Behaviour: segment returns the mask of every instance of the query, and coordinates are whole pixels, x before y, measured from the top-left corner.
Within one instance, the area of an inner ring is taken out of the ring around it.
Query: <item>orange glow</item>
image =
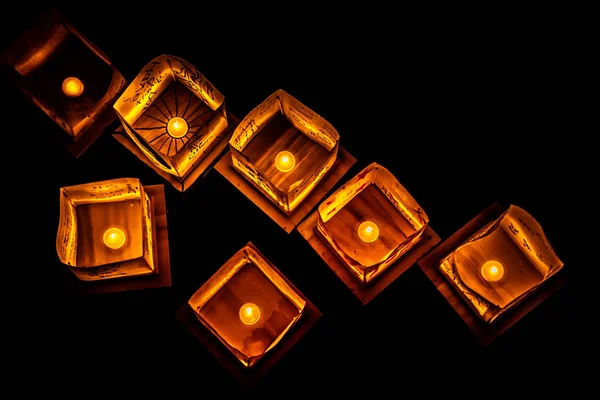
[[[224,97],[197,68],[180,58],[172,55],[161,54],[145,65],[120,95],[113,107],[122,123],[125,136],[130,139],[137,148],[133,151],[138,158],[151,165],[159,174],[166,173],[168,180],[182,190],[186,190],[197,177],[193,172],[206,167],[202,163],[222,141],[230,123]],[[153,129],[160,126],[157,120],[164,121],[163,129]]]
[[[68,77],[63,81],[62,86],[62,90],[67,97],[71,97],[75,98],[78,97],[82,94],[84,90],[84,86],[81,80],[75,77]]]
[[[373,242],[378,239],[379,233],[379,228],[374,222],[370,221],[363,221],[359,226],[358,231],[358,235],[360,239],[364,242],[369,243]]]
[[[504,267],[499,262],[495,261],[486,261],[483,265],[481,269],[481,273],[484,279],[489,282],[496,282],[500,280],[504,275]]]
[[[281,151],[276,155],[275,160],[275,164],[276,168],[282,172],[288,172],[292,170],[295,166],[296,162],[294,155],[288,151]]]
[[[179,117],[174,117],[169,120],[167,127],[167,133],[174,138],[181,138],[187,135],[188,131],[188,125],[187,121],[183,118]]]
[[[362,283],[368,284],[414,246],[421,238],[430,221],[426,214],[411,195],[387,169],[376,163],[372,163],[343,185],[319,205],[318,212],[317,229],[320,236],[330,247],[338,257]]]
[[[119,178],[64,187],[60,188],[60,214],[56,240],[56,250],[61,263],[65,264],[81,281],[93,281],[154,274],[158,272],[155,240],[157,231],[153,211],[161,207],[164,201],[159,197],[155,197],[156,202],[152,201],[150,196],[137,178]]]
[[[239,315],[241,322],[247,325],[253,325],[259,321],[260,317],[260,310],[258,306],[252,303],[246,303],[241,307],[239,311]]]
[[[558,258],[547,239],[540,224],[525,209],[512,205],[497,218],[488,222],[438,263],[440,270],[453,287],[462,293],[464,298],[483,321],[487,323],[492,323],[530,294],[541,284],[563,268],[563,262]]]
[[[313,190],[332,168],[336,160],[339,146],[339,134],[332,125],[292,96],[282,90],[277,90],[247,115],[237,125],[229,141],[233,168],[239,172],[249,181],[266,197],[287,214],[292,213]]]
[[[125,234],[122,230],[118,228],[113,227],[108,229],[104,233],[103,238],[104,244],[108,247],[112,249],[117,249],[121,248],[124,244],[126,240]]]
[[[212,331],[216,336],[234,355],[245,367],[251,367],[271,349],[279,343],[303,314],[307,302],[296,289],[291,287],[275,267],[250,243],[233,255],[208,281],[202,285],[190,299],[188,303],[201,323]]]

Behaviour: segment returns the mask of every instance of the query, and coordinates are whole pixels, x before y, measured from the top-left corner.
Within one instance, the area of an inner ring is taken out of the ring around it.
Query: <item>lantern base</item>
[[[252,367],[244,367],[231,351],[224,346],[215,335],[200,322],[187,302],[179,308],[176,314],[177,318],[193,336],[197,340],[227,369],[245,390],[249,390],[256,386],[260,379],[268,373],[274,366],[319,320],[322,314],[313,303],[303,297],[306,302],[304,313],[276,346],[273,348]],[[297,292],[296,288],[284,277],[287,283]]]
[[[239,121],[236,117],[229,113],[227,114],[230,126],[223,134],[219,141],[204,157],[196,166],[191,169],[185,177],[177,177],[162,170],[153,164],[142,152],[133,141],[129,139],[122,125],[118,127],[113,135],[114,138],[159,175],[175,187],[178,191],[183,192],[187,190],[200,178],[206,175],[214,164],[216,159],[221,155],[228,145],[232,134]]]
[[[379,275],[367,284],[361,283],[358,279],[330,248],[326,242],[321,237],[317,230],[318,211],[314,211],[298,228],[298,231],[301,235],[318,254],[327,265],[352,292],[364,306],[372,300],[410,267],[413,265],[431,249],[440,242],[440,238],[431,227],[427,227],[419,241],[406,253]]]
[[[79,158],[101,135],[117,118],[112,107],[108,107],[105,111],[103,111],[90,128],[78,136],[77,141],[69,141],[65,139],[65,135],[60,135],[60,139],[64,144],[66,150],[76,158]]]
[[[157,272],[150,275],[108,279],[95,281],[82,281],[78,279],[68,270],[65,272],[69,275],[66,279],[65,286],[67,291],[75,295],[85,295],[114,292],[119,292],[143,289],[165,287],[170,287],[171,283],[170,262],[164,185],[148,185],[143,187],[150,198],[153,210],[152,215],[154,223],[154,234],[153,243],[155,243],[154,251],[157,262]]]
[[[479,318],[454,287],[443,275],[439,268],[439,261],[445,257],[483,226],[499,217],[505,209],[496,201],[448,238],[442,242],[427,255],[418,262],[420,267],[437,289],[445,298],[477,337],[482,345],[486,346],[508,329],[566,283],[566,277],[564,272],[560,271],[538,287],[528,296],[519,303],[514,305],[495,321],[491,324],[486,323]]]
[[[339,146],[337,158],[332,167],[306,198],[302,201],[294,211],[288,215],[280,209],[232,166],[231,154],[228,150],[215,166],[216,170],[240,191],[283,229],[286,233],[291,233],[296,227],[306,216],[335,185],[354,164],[356,160],[351,154]]]

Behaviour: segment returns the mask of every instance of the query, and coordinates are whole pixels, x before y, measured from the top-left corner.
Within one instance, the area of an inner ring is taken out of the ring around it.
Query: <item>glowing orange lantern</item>
[[[314,323],[314,316],[318,311],[250,242],[249,243],[236,253],[205,283],[199,288],[189,300],[188,304],[198,321],[232,354],[243,369],[254,368],[261,359],[267,357],[293,338],[298,331],[297,326],[307,322]]]
[[[338,257],[360,282],[368,284],[413,247],[420,239],[428,226],[429,220],[426,214],[408,192],[387,169],[376,163],[372,163],[345,184],[319,205],[317,225],[318,232]]]
[[[27,97],[67,133],[62,137],[69,151],[77,157],[102,133],[104,128],[116,119],[112,106],[119,93],[124,89],[126,82],[124,78],[107,57],[56,10],[51,10],[40,17],[38,22],[11,45],[2,55],[2,63],[11,67],[15,73],[15,84]]]
[[[529,213],[517,206],[512,205],[497,218],[490,221],[459,245],[439,262],[438,266],[443,275],[480,319],[487,323],[492,323],[527,297],[535,292],[537,288],[561,270],[564,264],[557,256],[547,239],[540,225]]]
[[[156,227],[153,203],[151,198],[138,179],[132,178],[117,179],[64,187],[60,189],[60,218],[56,241],[58,257],[63,264],[67,265],[80,281],[95,281],[125,277],[149,275],[158,273]]]
[[[115,137],[139,158],[154,169],[180,191],[187,190],[227,144],[231,128],[226,109],[224,96],[193,66],[181,58],[169,55],[160,55],[144,66],[139,74],[124,91],[114,105],[114,109],[120,118],[125,135],[117,133]]]
[[[235,129],[229,142],[232,166],[237,171],[282,211],[288,214],[292,213],[315,188],[332,167],[338,154],[339,134],[331,124],[283,90],[278,90],[272,94],[245,117]]]

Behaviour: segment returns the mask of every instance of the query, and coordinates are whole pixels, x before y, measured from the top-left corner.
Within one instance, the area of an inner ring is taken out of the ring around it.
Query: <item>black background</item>
[[[61,9],[74,25],[107,55],[130,82],[147,62],[161,54],[173,54],[191,62],[225,95],[228,109],[240,119],[275,90],[282,88],[333,124],[340,133],[341,143],[358,161],[342,182],[373,161],[387,167],[411,193],[430,217],[431,226],[444,240],[492,202],[520,205],[539,221],[564,265],[570,282],[486,348],[480,347],[474,335],[416,265],[406,272],[364,308],[295,230],[288,235],[214,170],[184,193],[178,192],[110,136],[117,122],[77,160],[54,139],[59,128],[8,84],[4,86],[5,168],[14,180],[5,196],[12,196],[9,219],[13,228],[4,243],[6,252],[19,249],[11,264],[25,275],[6,289],[15,291],[10,303],[18,312],[13,331],[17,336],[15,369],[22,377],[49,378],[50,385],[67,393],[79,385],[90,390],[122,388],[151,393],[164,389],[200,397],[209,392],[224,396],[241,392],[235,380],[175,319],[175,310],[237,250],[250,240],[325,314],[315,327],[292,348],[254,390],[261,395],[296,395],[384,393],[397,397],[484,390],[488,394],[504,389],[513,394],[524,387],[538,390],[566,385],[579,368],[584,333],[571,279],[577,272],[573,259],[576,247],[566,220],[573,206],[567,195],[569,183],[563,160],[573,156],[565,131],[560,29],[539,15],[481,13],[476,19],[455,9],[451,19],[443,10],[344,9],[331,11],[299,5],[294,9],[235,10],[233,6],[194,9],[176,2],[158,7],[122,8],[82,6]],[[165,184],[173,287],[76,298],[66,297],[61,285],[64,270],[55,253],[59,187],[121,177],[138,177],[144,185]],[[3,47],[26,28],[41,9],[26,5],[6,13],[2,33]]]

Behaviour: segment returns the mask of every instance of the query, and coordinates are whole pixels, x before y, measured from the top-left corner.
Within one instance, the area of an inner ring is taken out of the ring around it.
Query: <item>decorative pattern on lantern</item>
[[[83,281],[94,281],[133,276],[149,275],[157,273],[157,259],[155,243],[155,226],[151,200],[138,179],[134,178],[121,178],[60,188],[60,216],[56,242],[58,257],[63,264],[67,265],[77,278]]]
[[[421,238],[429,223],[427,215],[408,192],[387,169],[376,163],[372,163],[336,191],[318,207],[317,229],[319,233],[342,262],[362,283],[368,284],[413,247]]]
[[[336,160],[339,146],[339,134],[331,124],[283,90],[277,90],[247,115],[235,129],[229,142],[233,168],[248,180],[265,196],[287,214],[291,214],[311,192],[331,168]]]
[[[305,313],[309,303],[257,249],[253,244],[249,243],[228,260],[213,276],[194,293],[188,303],[197,318],[237,359],[245,367],[251,367],[279,344]]]
[[[183,191],[189,187],[197,177],[194,173],[212,151],[223,141],[223,146],[226,147],[231,128],[226,109],[224,96],[193,66],[181,58],[169,55],[160,55],[147,64],[121,95],[114,105],[114,109],[121,120],[126,136],[114,135],[137,156],[173,184],[178,190]]]
[[[117,118],[111,108],[115,100],[126,84],[125,79],[104,53],[86,38],[57,10],[51,10],[40,17],[35,25],[18,39],[3,53],[1,62],[11,67],[15,74],[15,82],[18,88],[36,105],[67,133],[63,137],[69,150],[78,157],[102,132],[105,127]]]
[[[536,290],[540,285],[560,271],[564,264],[557,256],[548,241],[540,225],[528,212],[512,204],[500,217],[489,222],[440,261],[439,266],[442,273],[477,315],[486,323],[492,323]]]

